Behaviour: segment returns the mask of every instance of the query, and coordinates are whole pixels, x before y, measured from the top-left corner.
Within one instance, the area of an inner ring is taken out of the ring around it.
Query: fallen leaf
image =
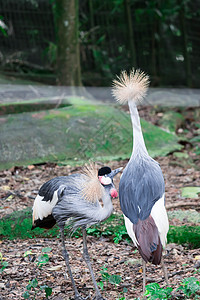
[[[193,258],[196,260],[200,260],[200,255],[198,255]]]
[[[3,189],[5,191],[11,190],[9,189],[11,188],[7,185],[3,185],[2,187],[1,185],[1,189]]]
[[[54,267],[47,268],[47,270],[52,271],[57,271],[61,269],[62,269],[63,266],[62,265],[58,265],[56,266],[52,266]]]
[[[143,269],[141,267],[139,270],[139,273],[143,273]]]

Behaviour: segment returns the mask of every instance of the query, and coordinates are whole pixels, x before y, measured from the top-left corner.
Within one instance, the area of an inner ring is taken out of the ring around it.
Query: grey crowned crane
[[[156,265],[161,263],[163,268],[165,279],[168,285],[168,280],[167,275],[162,258],[162,251],[166,243],[166,238],[169,227],[168,219],[165,207],[165,187],[163,175],[159,163],[150,157],[146,148],[141,128],[140,119],[137,107],[138,102],[145,97],[149,84],[149,77],[143,72],[133,69],[128,76],[127,71],[123,71],[119,77],[113,81],[113,87],[112,91],[113,95],[118,102],[122,104],[128,103],[130,112],[133,130],[133,149],[131,157],[127,165],[124,170],[120,180],[119,191],[120,206],[124,215],[126,229],[134,244],[137,248],[143,260],[143,291],[145,291],[146,279],[146,262],[150,262]]]
[[[79,293],[73,277],[69,262],[69,256],[65,246],[64,231],[64,227],[67,220],[69,221],[69,227],[73,230],[81,226],[83,235],[83,256],[89,269],[95,289],[95,300],[103,300],[95,279],[88,253],[86,237],[86,227],[100,222],[108,218],[111,214],[113,210],[113,207],[111,199],[117,197],[117,192],[113,183],[113,177],[123,168],[119,168],[112,171],[109,167],[103,167],[98,170],[94,164],[91,164],[85,168],[82,173],[74,174],[67,176],[62,176],[54,178],[42,185],[34,202],[33,209],[33,224],[32,229],[38,227],[47,229],[51,228],[57,223],[60,229],[62,244],[62,251],[75,294],[75,299],[78,300],[85,299]]]

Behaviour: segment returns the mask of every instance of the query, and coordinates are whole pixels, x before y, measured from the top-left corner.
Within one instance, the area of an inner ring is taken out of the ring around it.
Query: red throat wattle
[[[116,189],[112,188],[110,192],[111,197],[114,198],[118,197],[118,191],[117,193]]]

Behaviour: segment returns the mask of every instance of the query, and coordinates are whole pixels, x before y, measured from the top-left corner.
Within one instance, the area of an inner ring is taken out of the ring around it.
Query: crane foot
[[[92,299],[95,300],[106,300],[108,299],[101,297],[103,296],[96,296]]]

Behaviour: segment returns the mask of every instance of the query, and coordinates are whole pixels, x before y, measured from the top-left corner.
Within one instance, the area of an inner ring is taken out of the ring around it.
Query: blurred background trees
[[[29,78],[51,84],[76,85],[89,85],[101,86],[110,85],[112,77],[122,69],[129,69],[133,67],[138,67],[150,74],[152,86],[178,86],[199,87],[200,77],[200,2],[196,0],[149,0],[145,1],[133,0],[47,0],[0,0],[0,71],[4,74]]]

